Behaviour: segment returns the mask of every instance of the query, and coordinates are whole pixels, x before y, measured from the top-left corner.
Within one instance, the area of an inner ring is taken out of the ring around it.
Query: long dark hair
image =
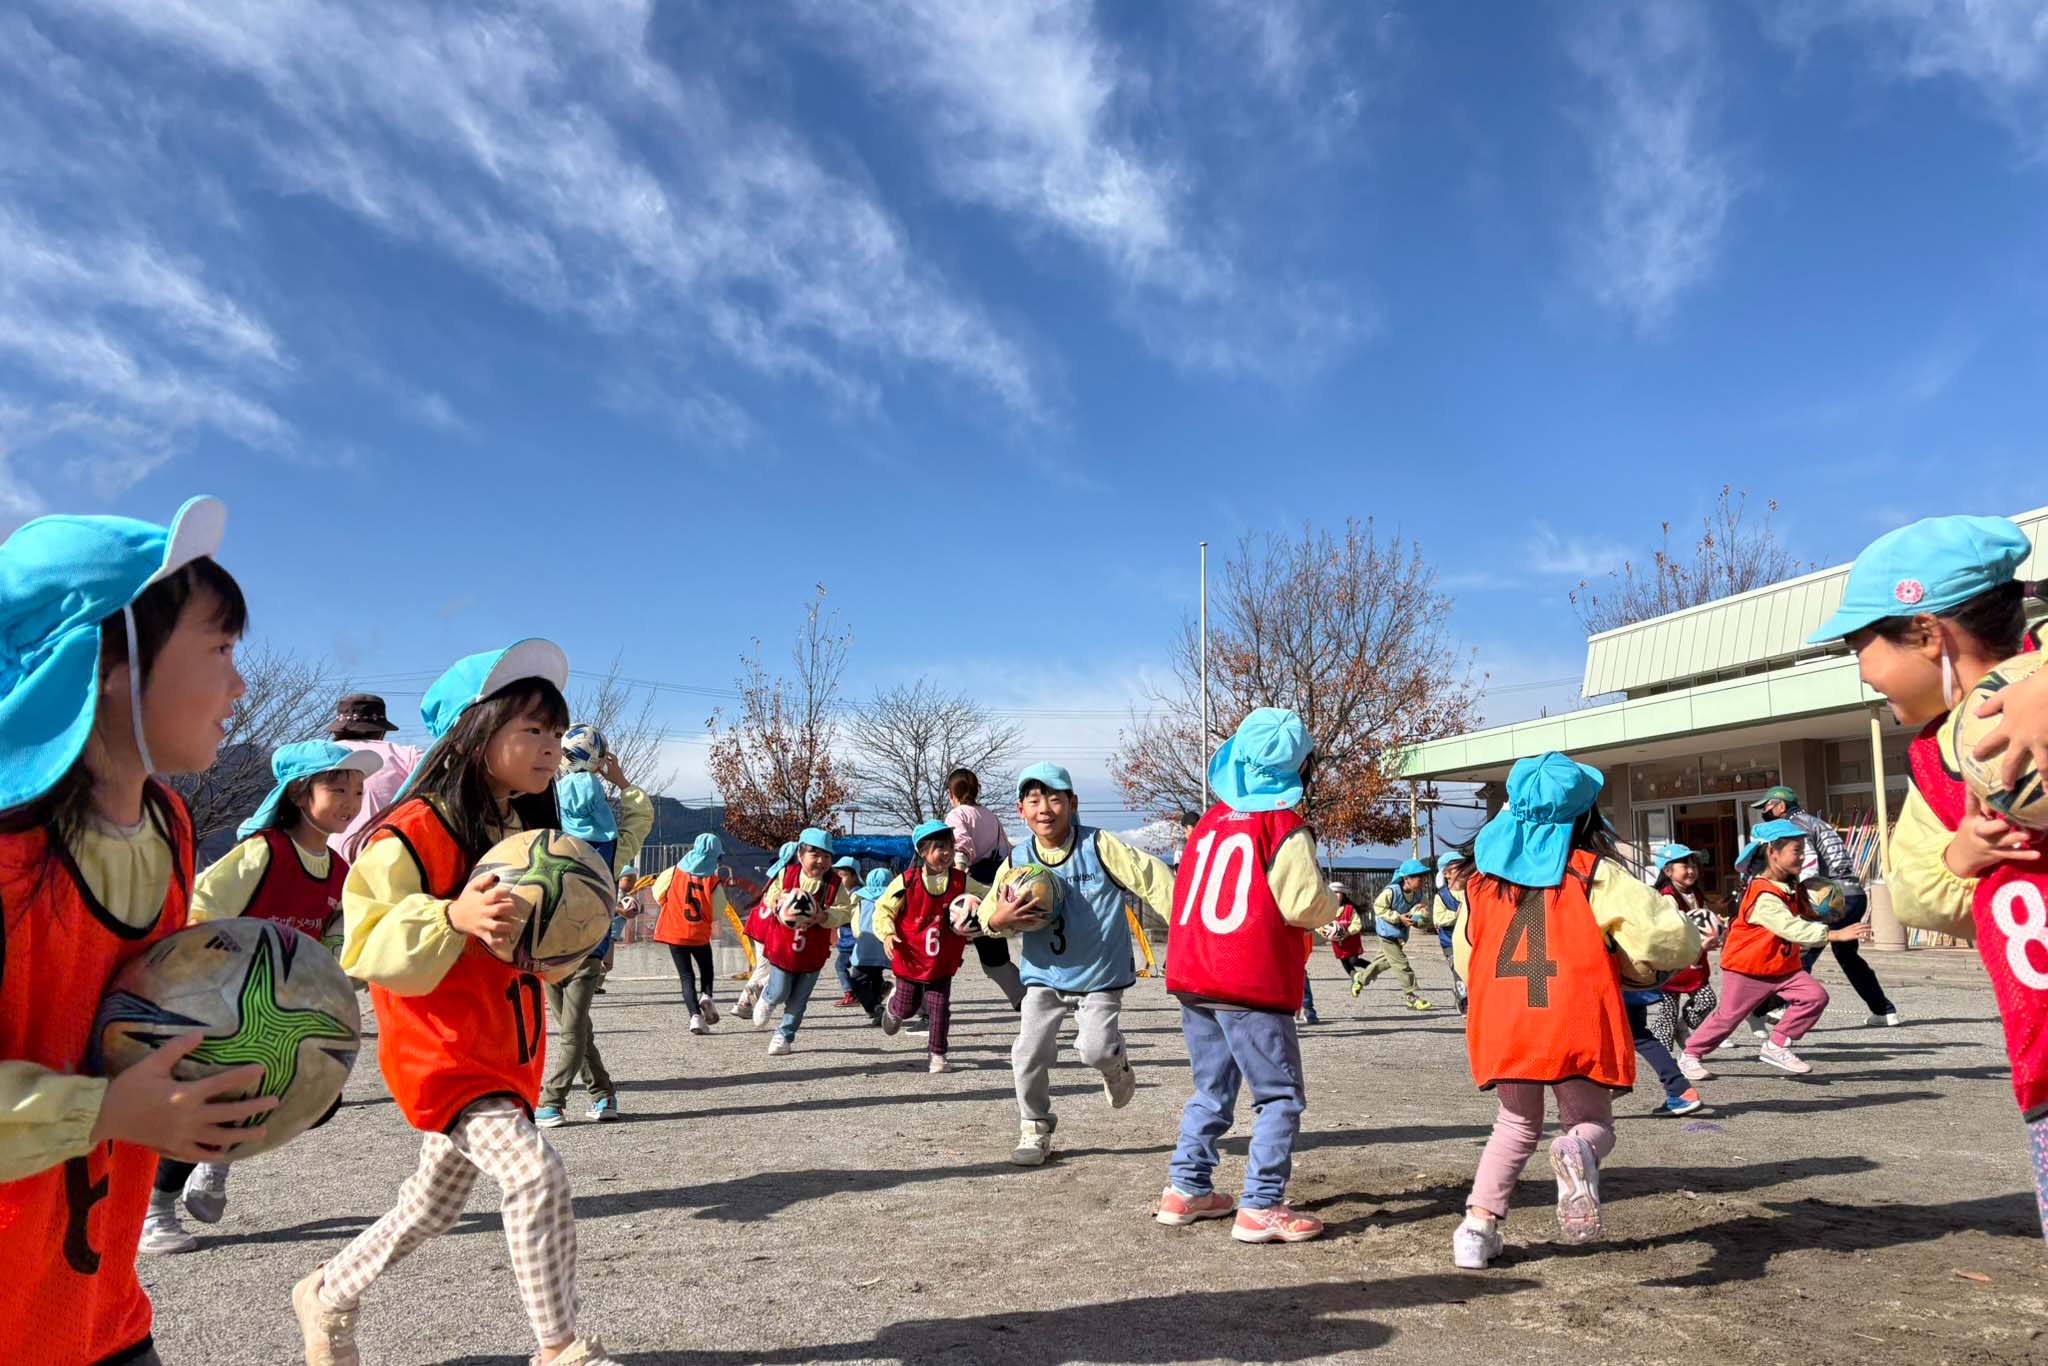
[[[569,706],[557,688],[542,678],[518,679],[468,708],[419,763],[401,796],[362,825],[350,846],[350,859],[357,857],[366,841],[396,807],[413,798],[427,799],[447,823],[467,861],[474,862],[492,847],[499,812],[488,785],[485,757],[489,742],[501,727],[533,714],[560,731],[569,726]],[[560,821],[553,783],[540,793],[513,797],[511,805],[523,829],[556,828]]]
[[[146,688],[163,648],[172,635],[187,604],[203,594],[212,604],[210,623],[236,638],[244,633],[248,619],[246,601],[235,579],[213,559],[202,556],[143,592],[132,602],[139,659],[134,686]],[[43,828],[50,833],[39,877],[48,877],[59,845],[73,845],[92,812],[94,780],[83,751],[66,772],[47,792],[0,814],[0,834],[20,834]],[[100,621],[98,675],[103,680],[110,670],[128,661],[126,631],[119,611]],[[167,819],[158,809],[162,802],[155,784],[145,788],[145,810],[168,835]]]

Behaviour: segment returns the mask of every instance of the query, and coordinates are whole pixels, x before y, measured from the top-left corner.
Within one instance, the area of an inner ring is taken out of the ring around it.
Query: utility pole
[[[1196,761],[1202,775],[1203,809],[1207,810],[1211,802],[1208,776],[1209,706],[1207,628],[1208,623],[1206,562],[1207,558],[1207,541],[1200,541],[1200,622],[1199,641],[1200,663],[1200,734],[1197,748]]]

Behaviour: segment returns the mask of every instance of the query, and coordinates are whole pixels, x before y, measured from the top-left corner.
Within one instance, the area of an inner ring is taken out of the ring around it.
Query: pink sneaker
[[[1239,1209],[1231,1235],[1237,1241],[1254,1244],[1276,1242],[1293,1243],[1306,1241],[1318,1237],[1324,1230],[1322,1222],[1312,1216],[1295,1212],[1284,1204],[1261,1209]]]
[[[1599,1191],[1598,1163],[1590,1144],[1575,1135],[1567,1134],[1553,1140],[1549,1152],[1550,1163],[1557,1182],[1557,1217],[1562,1235],[1569,1244],[1584,1244],[1599,1238],[1603,1232]]]
[[[1223,1217],[1235,1212],[1235,1203],[1230,1197],[1216,1193],[1188,1197],[1170,1186],[1163,1190],[1155,1216],[1156,1222],[1171,1226],[1182,1226],[1202,1220]]]

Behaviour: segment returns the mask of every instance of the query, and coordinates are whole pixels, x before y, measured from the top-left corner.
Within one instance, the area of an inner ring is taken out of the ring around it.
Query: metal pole
[[[1882,741],[1881,710],[1873,705],[1869,713],[1870,742],[1874,779],[1873,811],[1879,839],[1880,862],[1879,867],[1881,875],[1889,871],[1891,863],[1889,844],[1890,832],[1886,795],[1887,781]]]
[[[1432,795],[1426,807],[1426,813],[1428,824],[1429,840],[1432,860],[1436,857],[1438,847],[1434,821],[1436,806],[1433,786]]]
[[[1409,785],[1411,828],[1411,855],[1420,858],[1420,825],[1418,809],[1418,794],[1417,785],[1414,780],[1410,780]]]
[[[1200,736],[1196,758],[1202,774],[1203,809],[1207,810],[1211,800],[1207,775],[1208,759],[1207,751],[1210,731],[1209,708],[1207,632],[1207,580],[1206,575],[1207,543],[1205,539],[1200,544],[1200,628],[1199,639],[1200,661]]]

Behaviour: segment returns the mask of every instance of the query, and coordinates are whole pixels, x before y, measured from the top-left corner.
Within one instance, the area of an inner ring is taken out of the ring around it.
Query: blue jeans
[[[793,1041],[799,1027],[820,973],[815,971],[801,974],[789,973],[771,965],[763,997],[772,1004],[780,1003],[784,1009],[783,1017],[776,1032],[786,1040]]]
[[[854,988],[851,974],[853,945],[849,940],[841,944],[836,951],[835,962],[836,975],[843,995],[852,994]]]
[[[1312,976],[1305,970],[1303,1008],[1309,1021],[1314,1023],[1317,1017],[1312,988]]]
[[[1624,992],[1623,997],[1631,1030],[1634,1051],[1652,1066],[1669,1099],[1681,1097],[1690,1086],[1668,1049],[1649,1027],[1648,1013],[1658,993],[1640,992]]]
[[[1173,1187],[1189,1195],[1210,1194],[1220,1138],[1231,1128],[1240,1083],[1248,1086],[1256,1113],[1251,1135],[1241,1205],[1250,1209],[1265,1209],[1282,1202],[1291,1172],[1293,1146],[1305,1106],[1305,1081],[1296,1027],[1291,1015],[1259,1010],[1218,1010],[1182,1004],[1182,1022],[1195,1089],[1184,1107],[1180,1135],[1171,1163],[1170,1177]]]

